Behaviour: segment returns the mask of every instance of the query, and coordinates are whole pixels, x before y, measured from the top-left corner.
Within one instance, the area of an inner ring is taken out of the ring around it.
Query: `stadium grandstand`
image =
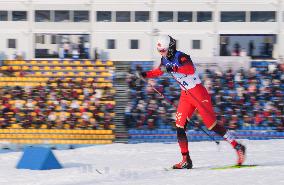
[[[151,89],[149,85],[143,81],[134,78],[136,72],[152,69],[158,65],[160,60],[154,44],[157,37],[162,34],[169,34],[177,40],[177,49],[188,53],[196,65],[205,86],[210,93],[220,122],[235,133],[238,138],[260,139],[284,138],[284,58],[284,2],[280,0],[190,0],[165,1],[157,0],[55,0],[46,1],[42,0],[0,0],[0,141],[25,145],[43,144],[48,145],[80,145],[109,144],[115,142],[131,143],[150,142],[176,142],[176,135],[173,125],[175,121],[175,109]],[[166,75],[159,79],[149,81],[177,105],[179,97],[178,85]],[[203,125],[197,113],[192,119],[193,125],[189,126],[189,141],[210,140],[197,128]]]
[[[284,122],[283,112],[284,108],[283,95],[284,90],[283,77],[284,64],[279,65],[275,63],[265,62],[252,62],[252,66],[248,70],[240,69],[234,73],[232,70],[207,69],[201,74],[202,80],[212,97],[213,104],[215,105],[215,110],[218,116],[219,123],[232,130],[239,138],[260,139],[283,138]],[[175,116],[176,111],[173,106],[169,103],[142,80],[135,83],[132,79],[135,79],[135,71],[141,70],[142,62],[134,62],[127,79],[129,90],[129,97],[130,101],[125,110],[125,123],[130,130],[129,131],[132,143],[147,142],[172,142],[176,140],[175,125]],[[179,85],[174,83],[174,79],[170,79],[166,74],[160,79],[149,82],[155,86],[162,93],[173,102],[177,105],[179,97]],[[202,132],[199,127],[204,127],[198,113],[191,119],[193,124],[189,124],[189,140],[194,141],[209,140],[211,139]],[[148,63],[148,69],[153,64]],[[147,65],[143,62],[145,68],[147,69]]]
[[[1,139],[5,139],[9,142],[39,144],[97,144],[112,143],[114,136],[113,129],[115,129],[113,122],[115,101],[113,97],[115,93],[111,71],[114,69],[113,62],[109,61],[103,62],[98,60],[94,61],[85,60],[83,61],[35,60],[31,61],[25,60],[10,60],[4,62],[0,68],[3,75],[0,77],[1,99]]]

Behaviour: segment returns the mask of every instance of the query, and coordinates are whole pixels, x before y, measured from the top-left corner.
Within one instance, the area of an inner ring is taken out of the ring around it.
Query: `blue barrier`
[[[18,169],[22,169],[41,170],[59,169],[63,168],[62,167],[52,152],[50,148],[42,147],[26,147],[23,152],[23,154],[21,158],[16,167]]]
[[[175,131],[170,129],[159,129],[155,130],[139,130],[135,133],[132,129],[129,133],[130,134],[130,138],[129,143],[133,143],[154,142],[176,142],[177,140]],[[260,130],[256,128],[258,127],[252,126],[251,125],[250,130],[244,130],[232,131],[232,133],[236,138],[241,139],[259,140],[276,139],[284,139],[284,132],[281,132],[271,131],[273,127],[269,127],[265,130]],[[192,130],[188,130],[187,132],[188,140],[191,141],[210,141],[211,139],[201,131]],[[223,140],[223,138],[217,135],[213,132],[209,132],[209,134],[215,138],[217,140]]]

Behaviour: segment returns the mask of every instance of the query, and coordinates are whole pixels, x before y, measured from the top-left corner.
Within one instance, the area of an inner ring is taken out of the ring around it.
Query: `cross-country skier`
[[[238,143],[226,128],[217,122],[215,113],[212,105],[211,98],[206,89],[202,84],[197,72],[191,59],[190,56],[180,51],[176,51],[176,41],[170,35],[161,35],[158,39],[156,45],[157,49],[161,56],[161,62],[158,68],[138,74],[139,77],[148,78],[154,78],[160,76],[165,72],[171,73],[174,78],[180,84],[181,90],[180,100],[177,108],[176,117],[177,137],[182,157],[182,161],[173,166],[174,169],[192,169],[192,161],[189,154],[186,130],[187,118],[191,118],[196,108],[197,109],[206,127],[210,130],[215,132],[229,142],[236,151],[238,156],[237,165],[242,165],[245,159],[245,152],[246,148],[242,144]]]

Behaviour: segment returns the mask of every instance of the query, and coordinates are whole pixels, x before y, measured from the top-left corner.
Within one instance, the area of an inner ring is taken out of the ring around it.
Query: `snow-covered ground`
[[[219,170],[212,170],[211,167],[220,167],[234,164],[236,160],[236,155],[228,143],[222,142],[219,148],[212,142],[199,142],[189,143],[190,151],[193,161],[195,169],[189,170],[172,170],[168,171],[164,170],[180,160],[179,150],[177,144],[164,144],[160,143],[142,144],[123,144],[101,145],[70,150],[58,150],[53,152],[64,167],[64,169],[40,171],[17,169],[15,167],[23,152],[18,152],[4,153],[0,154],[0,184],[3,185],[100,185],[161,185],[182,185],[186,184],[195,185],[265,185],[284,185],[284,140],[274,140],[256,141],[244,140],[242,141],[247,147],[247,159],[245,164],[254,164],[259,166],[252,168],[231,169]]]

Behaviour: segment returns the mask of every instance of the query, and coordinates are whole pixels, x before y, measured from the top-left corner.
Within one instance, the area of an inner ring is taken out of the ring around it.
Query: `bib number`
[[[185,86],[188,86],[188,83],[185,81],[184,81],[181,83]]]

